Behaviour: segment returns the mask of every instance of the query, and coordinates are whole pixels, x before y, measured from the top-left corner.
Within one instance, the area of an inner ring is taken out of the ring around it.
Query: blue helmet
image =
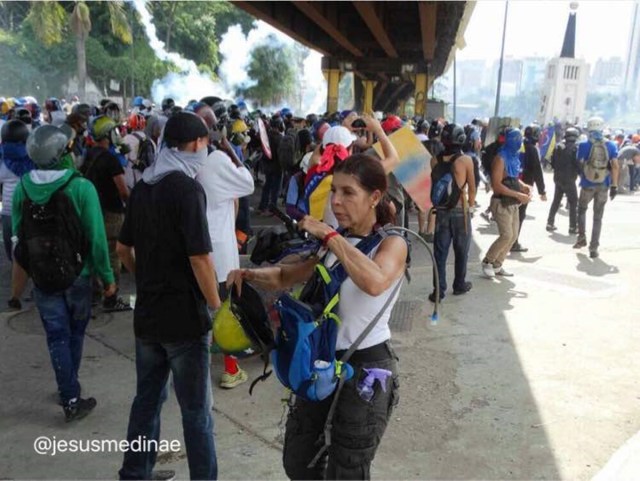
[[[137,96],[133,99],[132,103],[133,107],[141,107],[143,106],[144,98],[141,96]]]
[[[283,117],[289,117],[293,115],[293,113],[291,109],[287,107],[285,107],[281,109],[280,114]]]

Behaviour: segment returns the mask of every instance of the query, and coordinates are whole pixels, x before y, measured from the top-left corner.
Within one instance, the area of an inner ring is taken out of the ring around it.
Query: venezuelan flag
[[[556,145],[555,127],[553,125],[543,129],[538,143],[540,154],[541,159],[550,160]]]

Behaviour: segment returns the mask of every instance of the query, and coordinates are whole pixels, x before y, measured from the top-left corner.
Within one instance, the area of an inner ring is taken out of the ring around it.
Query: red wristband
[[[325,235],[322,241],[322,244],[324,248],[327,248],[328,244],[329,241],[334,237],[339,235],[339,232],[335,230],[334,230]]]

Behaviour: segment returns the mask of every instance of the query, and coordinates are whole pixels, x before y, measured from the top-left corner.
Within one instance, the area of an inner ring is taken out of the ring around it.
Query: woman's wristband
[[[322,241],[322,246],[325,248],[329,247],[328,246],[328,242],[334,237],[340,234],[339,233],[339,232],[335,230],[332,231],[325,235]]]

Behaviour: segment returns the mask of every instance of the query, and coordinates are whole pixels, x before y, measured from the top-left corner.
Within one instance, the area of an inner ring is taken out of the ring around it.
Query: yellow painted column
[[[415,90],[414,94],[415,104],[415,115],[420,116],[424,116],[426,112],[426,103],[427,97],[428,79],[426,73],[417,73],[415,77]]]
[[[327,86],[328,90],[327,95],[327,111],[331,113],[338,111],[339,84],[341,77],[341,73],[339,69],[325,69],[323,73],[327,82]]]
[[[378,82],[371,80],[363,80],[362,82],[364,89],[364,93],[363,112],[369,113],[373,112],[373,95],[374,89]]]
[[[399,102],[398,107],[398,114],[402,116],[405,115],[406,111],[406,101],[403,100]]]

